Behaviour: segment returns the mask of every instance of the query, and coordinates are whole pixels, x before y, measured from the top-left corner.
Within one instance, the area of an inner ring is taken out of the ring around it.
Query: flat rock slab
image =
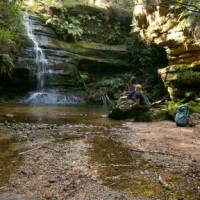
[[[16,194],[4,193],[6,194],[0,194],[0,200],[34,200],[32,198],[24,197],[20,195]]]

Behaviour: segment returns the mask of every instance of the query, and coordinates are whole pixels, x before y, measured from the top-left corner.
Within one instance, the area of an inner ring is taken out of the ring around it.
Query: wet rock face
[[[48,62],[48,72],[44,76],[44,87],[49,89],[56,88],[63,89],[68,86],[77,86],[77,67],[76,69],[77,62],[71,57],[69,53],[65,51],[63,47],[59,44],[59,40],[57,40],[57,36],[55,32],[51,28],[47,27],[43,21],[37,16],[33,15],[29,15],[29,20],[31,24],[32,28],[33,34],[38,42],[39,47],[41,48]],[[36,61],[36,53],[34,50],[34,45],[30,38],[24,33],[21,38],[22,45],[21,46],[21,52],[18,58],[17,63],[18,68],[25,68],[29,70],[31,75],[37,74],[38,68]]]
[[[99,73],[105,74],[109,73],[126,71],[130,69],[130,65],[128,62],[128,58],[126,49],[124,45],[118,46],[112,46],[105,44],[81,41],[82,42],[71,43],[64,41],[59,37],[51,27],[46,26],[45,22],[38,16],[29,13],[28,16],[29,22],[29,26],[31,26],[31,34],[34,35],[34,39],[38,41],[38,46],[42,51],[45,56],[45,58],[48,62],[46,72],[42,75],[43,79],[43,85],[45,90],[54,90],[66,92],[76,89],[80,89],[80,81],[78,70],[94,74]],[[28,72],[23,80],[28,80],[31,81],[31,88],[27,88],[29,92],[37,89],[37,82],[38,66],[36,60],[36,54],[33,40],[28,36],[26,32],[21,37],[21,51],[17,61],[17,71],[24,69]],[[30,85],[28,81],[24,84],[22,85]],[[78,10],[78,13],[85,11],[83,10]],[[102,8],[98,11],[103,13]],[[25,23],[26,27],[27,23]]]
[[[137,25],[139,31],[142,38],[149,41],[153,42],[158,45],[165,48],[168,54],[169,66],[168,68],[160,70],[159,72],[164,82],[173,84],[173,88],[172,88],[175,98],[183,98],[188,91],[195,92],[196,85],[199,83],[199,76],[200,68],[198,63],[196,62],[200,61],[199,24],[199,16],[196,14],[191,12],[186,15],[181,15],[181,11],[174,8],[172,9],[173,4],[169,5],[164,1],[148,0],[146,1],[142,0],[138,0],[138,4],[135,8],[135,13],[134,20]]]

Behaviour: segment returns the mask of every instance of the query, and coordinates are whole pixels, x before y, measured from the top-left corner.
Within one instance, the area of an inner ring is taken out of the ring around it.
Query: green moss
[[[7,54],[0,54],[0,76],[7,77],[11,77],[11,75],[13,71],[14,66],[12,58],[9,58],[11,57]]]
[[[1,1],[0,4],[0,11],[1,15],[0,22],[0,76],[10,76],[13,68],[14,66],[13,62],[18,52],[19,45],[19,36],[22,29],[21,22],[20,6],[14,1],[10,2],[6,1]]]
[[[111,67],[114,71],[116,68],[116,73],[119,69],[124,71],[132,69],[131,68],[131,66],[126,59],[122,59],[126,54],[126,53],[123,46],[119,47],[105,45],[100,43],[89,43],[85,41],[81,42],[72,43],[60,42],[60,41],[56,44],[67,50],[69,52],[71,57],[74,58],[79,61],[80,65],[84,65],[88,64],[88,67],[93,66],[97,69],[97,72],[100,68],[103,69],[111,69]]]
[[[82,47],[88,49],[104,50],[105,51],[117,51],[122,52],[126,51],[126,46],[124,45],[112,45],[112,46],[110,45],[99,43],[85,41],[81,41],[76,43],[78,45],[76,46]]]
[[[128,64],[128,56],[124,46],[115,46],[103,45],[105,44],[91,42],[81,41],[82,42],[70,43],[65,43],[65,45],[64,46],[67,51],[70,52],[84,56],[88,57],[92,57],[98,59],[102,59],[109,60],[109,58],[112,62],[117,63],[113,60],[121,60],[121,63],[124,63],[123,62]],[[125,58],[127,59],[124,59]]]

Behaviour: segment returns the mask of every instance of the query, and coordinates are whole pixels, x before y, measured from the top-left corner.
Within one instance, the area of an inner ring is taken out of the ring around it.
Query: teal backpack
[[[181,107],[180,105],[176,112],[175,119],[176,125],[179,126],[183,127],[189,125],[189,120],[190,110],[189,106],[185,105],[181,105]]]

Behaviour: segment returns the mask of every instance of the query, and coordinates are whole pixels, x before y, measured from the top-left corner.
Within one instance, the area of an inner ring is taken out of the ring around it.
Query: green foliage
[[[124,44],[125,38],[129,33],[130,29],[129,24],[123,22],[129,21],[131,20],[125,20],[127,17],[122,14],[120,16],[121,11],[120,9],[116,11],[112,17],[110,16],[109,11],[93,6],[86,5],[86,1],[70,0],[36,0],[33,5],[25,8],[40,15],[44,17],[47,22],[47,24],[52,26],[58,34],[60,36],[65,40],[72,41],[81,39],[94,42],[110,44]]]
[[[90,20],[88,21],[96,20],[96,16],[89,15],[87,14],[85,15],[79,14],[78,17],[83,20],[86,21],[87,21]]]
[[[82,73],[80,73],[80,77],[84,83],[88,83],[90,80],[89,74],[86,72]]]
[[[164,49],[159,48],[154,46],[150,44],[146,44],[145,42],[140,39],[138,33],[133,33],[132,36],[127,39],[127,48],[129,55],[129,59],[132,64],[133,64],[134,68],[138,69],[140,71],[137,71],[143,73],[143,70],[155,72],[157,70],[156,66],[157,67],[165,66],[167,63],[166,53],[165,53]]]
[[[198,113],[200,113],[200,101],[196,102],[194,101],[190,101],[189,104],[191,107],[193,111],[193,112]]]
[[[11,75],[13,71],[14,65],[12,60],[8,54],[0,54],[0,76],[3,77],[11,77]]]
[[[0,53],[2,50],[4,54],[5,53],[15,52],[16,50],[15,34],[9,30],[1,29],[0,30],[0,46],[1,48]]]
[[[71,36],[75,39],[74,40],[80,39],[83,33],[83,30],[80,25],[80,21],[74,17],[68,15],[64,15],[63,13],[59,16],[53,16],[47,19],[46,23],[47,25],[51,25],[56,31],[59,35],[63,36],[63,37],[66,41],[70,35]]]
[[[120,75],[112,77],[104,78],[98,82],[98,87],[104,89],[107,96],[111,99],[117,100],[120,96],[123,91],[129,89],[129,83],[128,85],[131,75],[132,74],[125,74],[121,75],[120,77]]]
[[[161,48],[155,46],[151,44],[148,44],[141,40],[137,32],[134,32],[131,37],[127,38],[127,43],[126,41],[129,58],[129,62],[133,65],[132,70],[135,75],[140,83],[142,84],[148,94],[149,99],[153,102],[155,100],[160,98],[165,95],[165,89],[163,86],[162,82],[158,77],[157,72],[158,68],[160,68],[168,65],[168,63],[165,50]],[[152,91],[152,87],[153,85],[153,89]]]
[[[21,16],[20,15],[20,8],[19,4],[14,1],[10,2],[6,1],[1,1],[0,4],[0,14],[1,12],[0,19],[0,28],[3,28],[14,32],[15,33],[19,32],[21,30],[20,23]]]
[[[110,34],[107,39],[107,43],[111,45],[113,45],[117,44],[122,43],[122,39],[123,39],[122,33],[120,28],[120,26],[121,28],[120,23],[116,23],[118,24],[113,25],[113,29],[110,33]]]
[[[182,0],[174,1],[170,0],[169,3],[171,4],[170,7],[173,12],[177,15],[179,19],[178,21],[178,25],[177,27],[182,30],[183,30],[191,35],[196,42],[199,42],[200,34],[200,23],[199,19],[200,7],[200,1],[196,0],[190,1],[192,0]]]
[[[166,101],[164,105],[163,104],[161,108],[163,111],[167,111],[169,113],[175,113],[176,109],[181,105],[181,102]]]
[[[19,33],[20,33],[22,29],[21,22],[20,7],[18,3],[14,1],[11,2],[7,1],[1,1],[0,4],[0,76],[11,76],[12,71],[14,66],[13,61],[15,57],[17,52],[17,48],[19,47]]]
[[[165,112],[168,113],[168,116],[172,116],[173,117],[178,107],[184,103],[180,101],[179,102],[167,101],[166,100],[165,105],[164,103],[161,107],[161,112]],[[198,101],[188,101],[187,104],[190,108],[192,112],[196,113],[200,113],[200,102]]]
[[[124,88],[125,83],[124,82],[123,78],[121,77],[113,77],[115,78],[105,79],[101,80],[99,84],[100,86],[114,88],[112,89]]]
[[[57,7],[69,6],[70,7],[75,5],[77,1],[75,0],[41,0],[43,1],[39,0],[42,2],[46,5],[51,6],[59,6]]]
[[[18,36],[21,31],[20,20],[21,20],[20,9],[19,5],[13,1],[12,3],[9,3],[5,1],[1,2],[0,3],[0,47],[0,52],[5,53],[13,53],[16,48],[17,48],[19,44],[19,40]]]

